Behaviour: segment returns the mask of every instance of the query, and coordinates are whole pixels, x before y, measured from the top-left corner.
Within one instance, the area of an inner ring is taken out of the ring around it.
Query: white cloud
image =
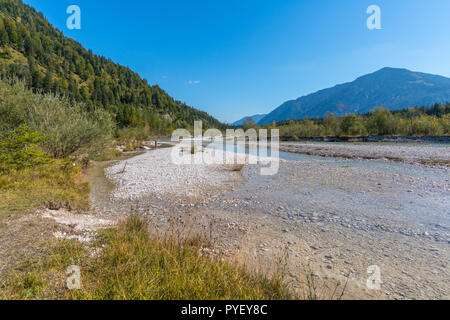
[[[193,85],[200,84],[200,80],[189,80],[185,82],[185,83],[189,85]]]

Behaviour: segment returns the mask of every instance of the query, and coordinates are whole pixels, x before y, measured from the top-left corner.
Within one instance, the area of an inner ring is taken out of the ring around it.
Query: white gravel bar
[[[213,161],[214,157],[220,157],[224,160],[226,155],[234,157],[235,154],[215,149],[205,148],[202,151],[196,152],[195,156],[199,156],[206,160],[201,163],[187,164],[177,164],[172,161],[172,150],[175,148],[167,148],[150,151],[125,161],[122,161],[113,166],[106,169],[106,176],[115,183],[117,187],[111,196],[117,199],[135,199],[150,194],[163,196],[167,195],[191,197],[199,196],[205,191],[215,188],[220,188],[221,185],[230,184],[241,178],[239,170],[235,171],[232,168],[237,164],[228,164],[223,161],[219,163]],[[238,154],[235,159],[239,159],[235,163],[248,163],[249,157],[242,154]],[[257,161],[253,158],[249,158],[253,161]],[[189,151],[187,156],[191,156]]]
[[[290,142],[282,142],[280,145],[280,150],[284,151],[331,157],[353,158],[374,159],[384,159],[402,161],[409,163],[414,163],[450,165],[450,145],[446,146],[439,146],[412,144],[408,145],[404,144],[351,143],[312,143]]]

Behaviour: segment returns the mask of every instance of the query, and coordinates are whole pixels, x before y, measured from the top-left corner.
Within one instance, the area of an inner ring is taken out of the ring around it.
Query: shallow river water
[[[291,237],[288,243],[302,243],[315,249],[307,254],[316,257],[316,264],[325,266],[324,273],[330,273],[329,263],[333,263],[332,271],[345,270],[347,266],[354,271],[354,280],[364,287],[365,268],[371,265],[380,265],[384,276],[388,279],[383,287],[387,296],[398,298],[449,298],[450,286],[449,260],[450,256],[450,195],[449,170],[444,168],[430,168],[418,165],[378,160],[343,159],[284,152],[279,152],[281,161],[279,172],[273,176],[260,176],[256,166],[249,166],[242,172],[248,182],[227,196],[233,206],[218,201],[216,209],[232,211],[252,211],[266,217],[272,229],[284,224],[284,230]],[[234,152],[244,153],[249,151],[243,146],[234,147]],[[220,142],[207,146],[213,148],[225,148]],[[429,144],[427,148],[442,147]],[[302,252],[298,246],[293,252]],[[331,260],[323,257],[334,257]]]

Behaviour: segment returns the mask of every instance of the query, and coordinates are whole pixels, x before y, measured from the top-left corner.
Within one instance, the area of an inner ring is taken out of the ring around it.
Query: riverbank
[[[371,142],[375,143],[379,142],[390,143],[421,143],[450,144],[450,136],[365,136],[361,137],[326,137],[306,138],[302,138],[295,142]],[[287,142],[290,142],[290,140],[283,140]]]
[[[212,234],[206,232],[205,220],[194,222],[195,229],[190,230],[164,211],[165,225],[159,226],[148,214],[142,214],[142,206],[137,205],[133,197],[110,198],[115,186],[105,177],[105,169],[114,166],[115,161],[95,162],[87,172],[91,186],[91,210],[72,211],[70,207],[29,205],[26,210],[15,215],[0,210],[0,237],[2,244],[0,251],[0,299],[99,299],[103,300],[118,299],[133,299],[236,300],[248,299],[252,300],[291,299],[296,297],[285,285],[281,274],[272,274],[269,279],[266,274],[251,272],[243,265],[230,260],[225,260],[213,253]],[[74,290],[66,283],[68,266],[75,266],[80,269],[81,290]],[[163,148],[135,156],[123,155],[122,161],[138,161],[147,154],[153,155],[160,153],[167,155]]]
[[[296,297],[309,297],[312,291],[319,299],[339,298],[346,283],[343,299],[449,299],[450,282],[449,262],[450,220],[448,213],[450,195],[449,168],[427,168],[423,166],[385,161],[360,160],[302,155],[289,160],[280,160],[280,171],[274,176],[260,176],[260,165],[248,165],[236,171],[233,166],[221,164],[177,166],[170,161],[170,148],[148,151],[134,157],[112,162],[100,162],[90,169],[91,195],[91,209],[89,215],[78,215],[62,210],[46,210],[9,221],[0,228],[2,239],[11,239],[8,253],[19,252],[35,243],[31,252],[37,252],[46,239],[62,242],[76,241],[88,247],[96,243],[96,234],[130,217],[136,216],[149,225],[150,237],[160,239],[175,238],[178,243],[192,239],[201,244],[199,248],[202,255],[226,261],[234,266],[245,266],[252,273],[272,276],[281,274]],[[372,290],[365,286],[368,278],[367,267],[377,265],[381,272],[381,290]],[[423,146],[408,146],[415,157],[425,158],[436,151],[423,152]],[[26,243],[20,239],[23,249],[13,247],[18,238],[12,232],[27,236]],[[307,285],[306,277],[314,278],[315,288]],[[206,148],[203,153],[211,155],[212,150]]]
[[[162,153],[154,154],[150,152],[129,162],[123,173],[124,161],[109,169],[108,174],[119,186],[113,194],[111,214],[115,214],[118,202],[124,213],[132,207],[153,224],[156,229],[165,230],[170,220],[208,235],[214,235],[212,253],[243,262],[255,270],[269,272],[279,257],[289,257],[287,267],[292,289],[304,290],[303,284],[305,265],[309,265],[323,290],[322,298],[326,298],[338,281],[344,284],[349,276],[344,299],[440,299],[449,297],[449,276],[448,263],[450,256],[448,248],[450,226],[448,212],[450,195],[449,174],[448,168],[425,168],[421,165],[392,164],[388,162],[343,160],[330,157],[319,159],[305,156],[300,160],[280,161],[280,172],[274,176],[259,176],[259,165],[246,166],[240,174],[219,166],[188,166],[182,170],[169,164],[169,149]],[[409,146],[396,151],[383,148],[383,152],[389,151],[403,154],[408,159],[429,159],[436,156],[442,157],[442,150],[429,150],[419,146]],[[367,267],[378,264],[382,272],[383,286],[381,291],[369,290],[366,285]],[[193,194],[192,185],[199,189]],[[135,184],[137,174],[141,177]]]
[[[249,183],[228,196],[234,207],[224,204],[217,205],[227,211],[240,211],[244,216],[247,211],[252,210],[255,232],[251,235],[256,253],[269,258],[277,247],[287,247],[291,261],[289,265],[290,271],[294,277],[303,264],[309,263],[320,278],[330,286],[350,272],[350,278],[345,297],[351,299],[449,299],[449,265],[450,218],[448,214],[450,194],[449,171],[440,169],[419,169],[415,166],[397,164],[389,168],[367,165],[361,168],[361,163],[350,160],[329,160],[305,159],[301,161],[286,161],[281,164],[279,174],[269,179],[259,176],[253,167],[243,172]],[[366,288],[367,268],[373,265],[379,266],[383,283],[381,291]]]
[[[450,167],[450,147],[443,145],[435,146],[416,144],[400,144],[378,143],[325,143],[317,142],[313,143],[291,142],[280,142],[280,151],[318,156],[351,159],[384,160],[400,162],[416,165],[425,165],[431,167]]]

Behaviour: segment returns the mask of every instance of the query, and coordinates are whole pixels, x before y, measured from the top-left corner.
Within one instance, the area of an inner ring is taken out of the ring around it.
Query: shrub
[[[13,170],[19,170],[51,162],[51,157],[39,148],[38,144],[42,142],[43,138],[40,133],[31,131],[26,126],[22,126],[19,128],[12,131],[0,138],[0,172],[7,172]]]
[[[442,129],[443,129],[444,134],[449,135],[450,133],[450,114],[445,114],[440,120]]]
[[[340,126],[343,133],[347,135],[353,136],[358,135],[362,135],[365,133],[365,129],[361,120],[357,115],[353,114],[350,114],[343,118],[343,119]]]
[[[367,122],[367,129],[369,134],[382,136],[385,135],[390,135],[395,134],[396,130],[396,121],[390,111],[381,107],[380,107],[373,110]]]
[[[443,131],[437,118],[433,116],[429,116],[423,115],[421,116],[413,119],[412,124],[412,134],[415,135],[428,135],[433,136],[440,135],[444,132]]]
[[[26,88],[23,82],[16,81],[6,82],[0,80],[0,132],[14,129],[25,124],[30,130],[41,132],[46,139],[41,142],[44,150],[56,157],[62,158],[77,153],[85,153],[96,154],[110,140],[114,127],[111,115],[101,109],[88,110],[84,104],[76,103],[63,96],[34,93]]]

